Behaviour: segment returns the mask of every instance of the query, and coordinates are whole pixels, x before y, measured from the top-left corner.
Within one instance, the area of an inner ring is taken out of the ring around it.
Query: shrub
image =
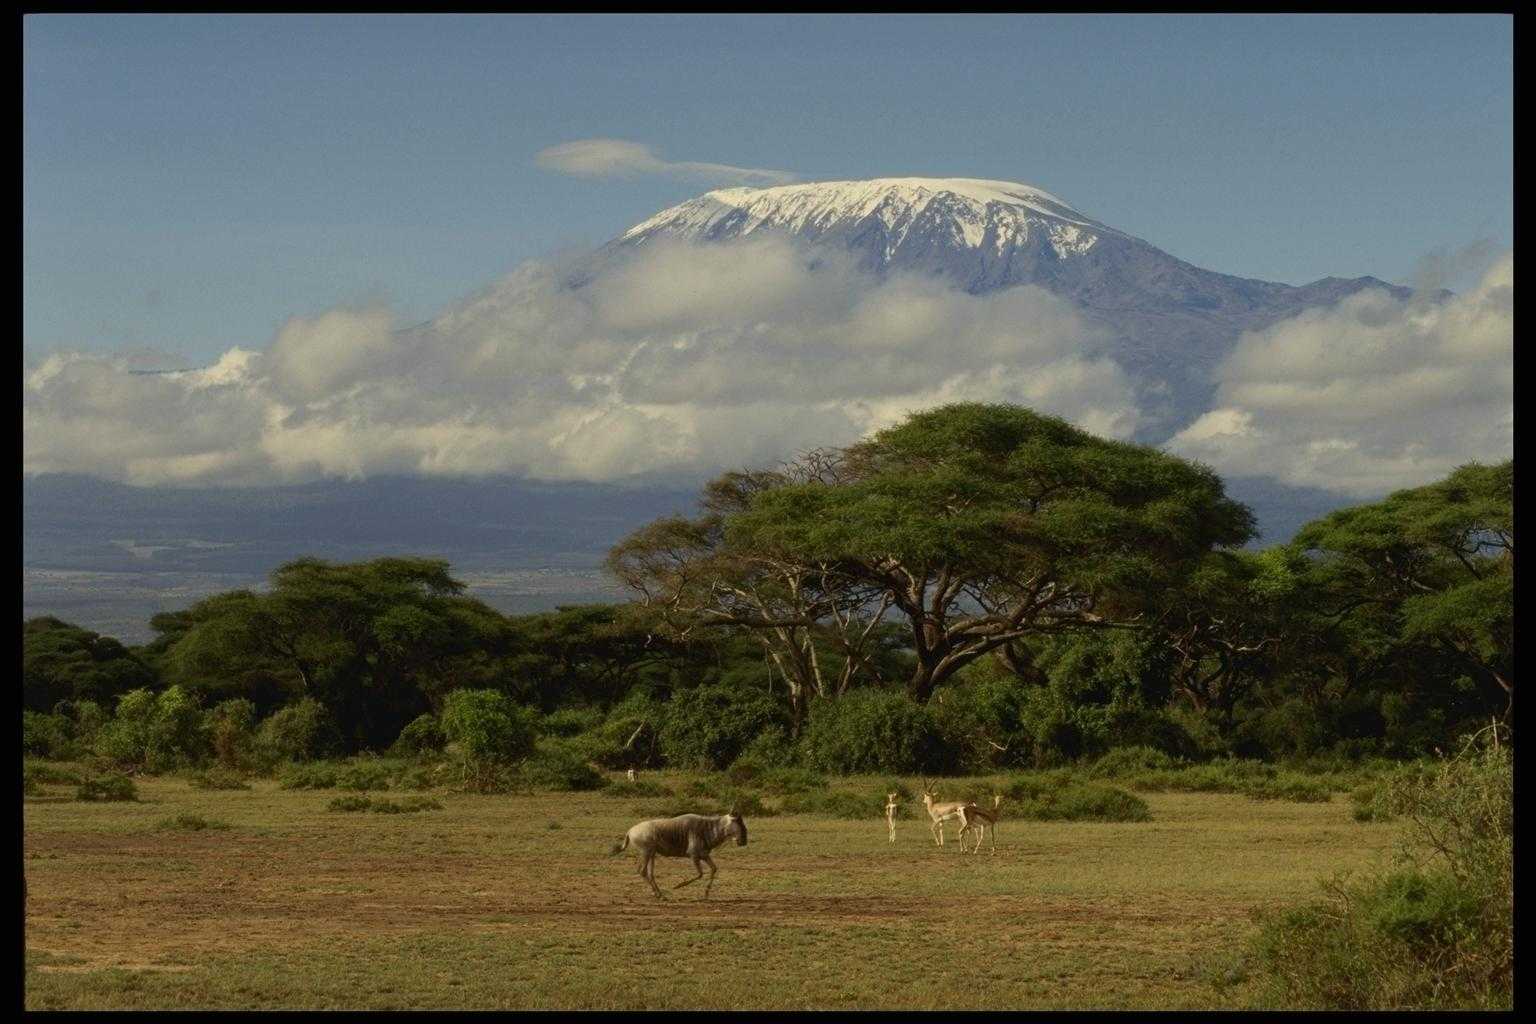
[[[523,766],[524,779],[530,787],[558,791],[587,791],[600,789],[607,785],[607,778],[591,767],[580,755],[569,749],[555,747],[541,751],[526,761]]]
[[[772,769],[763,773],[759,780],[759,787],[771,794],[789,794],[810,792],[825,789],[827,785],[826,777],[809,769],[785,767]]]
[[[1146,746],[1117,747],[1104,755],[1095,762],[1089,772],[1092,777],[1120,777],[1136,775],[1146,772],[1175,769],[1176,765],[1174,759],[1161,750]]]
[[[1378,870],[1357,881],[1340,878],[1323,883],[1321,899],[1263,917],[1254,948],[1270,1001],[1293,1007],[1340,1009],[1499,1009],[1513,1006],[1513,777],[1508,751],[1470,749],[1428,772],[1405,770],[1390,779],[1384,796],[1374,793],[1368,806],[1380,805],[1406,819],[1398,867]]]
[[[251,788],[240,773],[222,766],[215,766],[193,774],[188,780],[193,788],[207,790],[247,790]]]
[[[1026,776],[1012,780],[1004,790],[1006,799],[1002,808],[1003,817],[1048,821],[1143,822],[1151,820],[1150,810],[1143,800],[1131,793],[1102,783],[1061,782],[1059,777],[1043,776]]]
[[[415,796],[404,798],[398,801],[385,798],[374,798],[369,809],[375,813],[410,813],[433,810],[442,810],[442,805],[437,801],[428,797]]]
[[[116,715],[97,735],[95,746],[98,753],[116,763],[140,767],[152,772],[159,772],[202,761],[208,749],[202,714],[195,696],[178,686],[173,686],[157,695],[146,689],[137,689],[124,694],[119,700]]]
[[[798,752],[785,729],[777,725],[763,731],[744,747],[737,761],[748,759],[766,769],[782,768],[794,765],[798,756]]]
[[[372,805],[371,797],[348,795],[334,798],[327,805],[328,810],[336,812],[355,812],[368,810]]]
[[[22,740],[22,750],[25,755],[54,759],[66,759],[72,757],[78,752],[72,737],[72,723],[67,717],[57,714],[43,714],[29,710],[22,710],[23,735]]]
[[[1240,791],[1252,800],[1276,800],[1307,803],[1329,802],[1331,798],[1330,790],[1325,784],[1291,773],[1283,773],[1271,779],[1257,780],[1246,783]]]
[[[395,771],[389,764],[372,758],[354,760],[341,766],[335,777],[335,787],[352,791],[376,791],[389,789]]]
[[[256,718],[256,707],[252,701],[241,698],[223,701],[207,712],[205,718],[205,725],[214,755],[221,765],[231,769],[240,767],[250,759],[254,740],[254,725]]]
[[[810,767],[833,774],[905,773],[946,770],[952,756],[945,749],[925,708],[901,692],[871,689],[854,690],[837,699],[816,702],[802,741],[804,758]]]
[[[256,753],[267,765],[283,761],[303,762],[334,756],[341,748],[340,733],[328,711],[314,698],[306,697],[276,711],[259,725],[254,742]]]
[[[227,830],[231,826],[222,821],[206,819],[196,814],[185,813],[172,818],[163,819],[154,827],[158,830],[167,831],[186,831]]]
[[[817,815],[852,820],[883,818],[885,799],[883,794],[877,799],[868,794],[843,791],[825,792],[810,792],[791,794],[783,800],[782,807],[783,813]]]
[[[430,714],[423,714],[410,722],[403,728],[392,747],[392,752],[404,756],[420,756],[441,752],[447,741],[437,716]]]
[[[599,726],[605,718],[600,710],[587,708],[566,708],[555,711],[544,717],[540,724],[540,729],[545,735],[562,738],[571,738]]]
[[[78,785],[84,780],[77,772],[38,761],[24,761],[23,777],[24,781],[36,784]]]
[[[676,767],[702,769],[723,769],[732,763],[753,739],[765,730],[779,723],[783,716],[780,704],[761,692],[711,685],[675,693],[666,708],[659,734],[661,751],[668,763]]]
[[[295,763],[284,766],[279,773],[279,788],[308,790],[337,788],[339,769],[334,763],[319,762]]]
[[[119,773],[110,773],[85,779],[79,786],[76,795],[77,800],[91,802],[130,802],[138,800],[137,788],[132,778]]]
[[[515,703],[500,691],[486,689],[474,690],[461,689],[450,692],[444,702],[441,725],[445,739],[458,747],[461,755],[473,761],[517,761],[532,753],[537,735],[538,718],[536,712]]]

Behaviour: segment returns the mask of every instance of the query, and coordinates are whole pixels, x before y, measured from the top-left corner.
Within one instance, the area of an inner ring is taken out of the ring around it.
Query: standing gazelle
[[[935,837],[936,845],[944,846],[944,823],[952,820],[961,822],[963,827],[962,811],[966,807],[967,801],[956,801],[939,803],[935,801],[936,794],[933,790],[929,781],[923,779],[923,803],[932,820],[931,828]]]
[[[896,811],[899,805],[899,793],[890,791],[887,795],[887,802],[885,806],[885,815],[888,827],[890,843],[895,843],[895,827],[894,823]]]
[[[747,831],[744,821],[733,809],[725,815],[713,816],[686,814],[671,818],[645,820],[631,827],[621,841],[612,847],[611,853],[615,855],[633,845],[640,853],[640,875],[648,881],[658,899],[663,895],[654,879],[654,859],[658,856],[691,858],[697,872],[695,876],[679,883],[673,888],[681,888],[703,877],[703,865],[708,864],[710,872],[704,898],[709,895],[717,869],[709,853],[730,838],[734,837],[738,846],[747,844]]]
[[[1000,806],[1003,799],[1003,795],[994,793],[992,808],[988,809],[979,808],[973,801],[962,808],[960,838],[962,853],[965,849],[965,834],[973,829],[979,833],[975,845],[970,852],[978,852],[983,839],[986,835],[987,827],[991,827],[991,850],[994,856],[996,852],[995,835],[995,824],[1000,815]]]

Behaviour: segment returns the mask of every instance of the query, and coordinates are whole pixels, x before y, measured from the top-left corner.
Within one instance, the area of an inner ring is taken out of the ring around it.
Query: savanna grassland
[[[248,791],[206,791],[170,776],[138,780],[139,802],[79,803],[57,786],[25,801],[27,1009],[468,1008],[805,1009],[1213,1008],[1252,1006],[1257,992],[1238,955],[1254,929],[1253,911],[1312,897],[1318,878],[1376,863],[1395,841],[1397,825],[1356,822],[1347,797],[1301,804],[1217,793],[1145,792],[1153,820],[1135,823],[1033,822],[1002,817],[996,854],[962,855],[953,839],[936,848],[925,818],[899,820],[893,844],[875,807],[866,821],[802,815],[748,818],[750,845],[716,850],[719,875],[707,901],[700,885],[671,892],[692,870],[685,860],[658,860],[659,902],[637,875],[632,852],[610,858],[608,848],[655,803],[597,793],[490,795],[432,792],[441,809],[395,814],[328,811],[334,793],[281,789],[273,780],[253,780]],[[648,777],[676,785],[686,777],[655,773]]]

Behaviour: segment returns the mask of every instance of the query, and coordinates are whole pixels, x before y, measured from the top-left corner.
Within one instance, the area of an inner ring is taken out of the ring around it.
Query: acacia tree
[[[405,723],[427,711],[452,687],[482,683],[495,666],[486,664],[505,643],[506,619],[477,601],[459,595],[464,586],[450,575],[445,561],[419,558],[383,558],[356,564],[334,564],[308,557],[287,563],[273,572],[268,593],[235,592],[210,598],[188,610],[182,630],[164,657],[174,677],[193,680],[259,670],[278,672],[287,686],[324,704],[355,747],[379,747],[391,742]]]
[[[841,695],[858,673],[872,671],[882,650],[880,627],[891,600],[827,560],[802,560],[730,542],[725,527],[729,519],[750,509],[756,497],[774,489],[798,485],[836,486],[842,465],[838,453],[817,450],[775,471],[729,472],[704,486],[701,517],[664,517],[632,533],[611,550],[606,563],[609,572],[637,592],[663,631],[684,640],[699,628],[739,627],[748,629],[760,643],[787,687],[792,731],[798,735],[810,698]]]
[[[903,619],[916,660],[906,688],[921,703],[965,665],[993,651],[1018,651],[1020,640],[1061,630],[1141,623],[1145,597],[1217,545],[1241,544],[1253,534],[1251,512],[1225,496],[1219,479],[1208,469],[1145,447],[1105,440],[1018,406],[962,404],[924,412],[847,449],[820,455],[818,473],[752,489],[699,539],[695,551],[720,556],[727,566],[773,567],[774,595],[790,604],[768,605],[750,614],[717,614],[716,620],[755,628],[810,627],[833,618],[828,601],[843,609],[867,608]],[[666,594],[730,591],[729,575],[708,557],[677,557],[664,546],[652,558],[688,586],[667,588]],[[795,590],[787,582],[796,573],[811,586]]]
[[[1504,721],[1513,716],[1513,572],[1514,565],[1513,460],[1492,466],[1467,464],[1435,484],[1396,492],[1380,502],[1342,509],[1302,528],[1293,543],[1312,557],[1313,588],[1320,595],[1319,612],[1360,638],[1376,662],[1438,656],[1450,659],[1482,684],[1491,684],[1502,697]]]

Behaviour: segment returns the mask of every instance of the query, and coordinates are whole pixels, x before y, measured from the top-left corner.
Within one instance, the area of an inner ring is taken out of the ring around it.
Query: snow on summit
[[[715,190],[664,211],[626,231],[620,241],[639,242],[656,234],[711,240],[743,236],[765,228],[811,238],[879,225],[887,257],[914,232],[923,235],[942,234],[946,243],[971,249],[990,248],[1000,253],[1042,232],[1060,258],[1087,252],[1104,232],[1119,234],[1083,215],[1049,192],[1022,183],[964,178],[885,178],[868,180],[805,183],[767,188],[732,188]]]

